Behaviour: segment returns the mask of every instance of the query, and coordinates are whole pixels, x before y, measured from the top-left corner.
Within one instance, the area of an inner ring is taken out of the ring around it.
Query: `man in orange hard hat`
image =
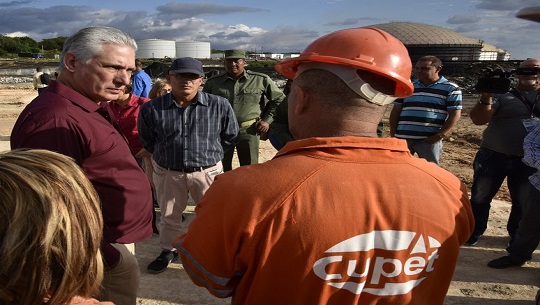
[[[384,31],[373,28],[355,28],[333,32],[312,42],[299,57],[285,60],[276,66],[276,70],[293,81],[288,102],[290,128],[295,140],[287,143],[272,160],[262,164],[243,167],[219,176],[196,208],[197,215],[186,234],[180,236],[175,242],[185,269],[195,283],[206,288],[217,297],[232,297],[232,304],[442,304],[451,281],[460,246],[466,241],[473,228],[473,219],[465,186],[456,177],[432,163],[412,157],[405,141],[393,138],[377,138],[377,126],[385,112],[386,106],[397,98],[412,95],[413,87],[409,79],[411,64],[407,50],[401,42]]]

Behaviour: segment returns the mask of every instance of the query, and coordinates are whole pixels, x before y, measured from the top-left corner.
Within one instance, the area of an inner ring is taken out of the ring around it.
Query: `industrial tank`
[[[408,22],[392,22],[388,23],[371,25],[371,26],[385,31],[397,38],[405,45],[414,64],[420,57],[427,55],[433,55],[439,57],[443,62],[454,61],[469,61],[484,60],[481,54],[484,43],[482,40],[470,37],[464,35],[442,27],[427,24]]]
[[[190,42],[176,41],[176,57],[191,57],[201,59],[207,59],[211,58],[211,49],[210,42],[204,42],[188,41]]]
[[[174,40],[150,39],[143,40],[137,41],[138,48],[136,56],[139,58],[176,58],[176,46]]]

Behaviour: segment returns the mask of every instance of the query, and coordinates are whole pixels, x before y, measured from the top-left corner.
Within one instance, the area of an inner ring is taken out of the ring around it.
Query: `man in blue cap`
[[[153,179],[161,212],[161,216],[159,224],[161,253],[147,268],[149,273],[162,273],[171,261],[177,259],[178,255],[172,245],[175,238],[181,233],[182,223],[182,214],[186,207],[189,194],[197,204],[217,175],[223,172],[221,162],[225,149],[232,147],[235,143],[239,128],[232,108],[226,99],[215,95],[203,93],[198,90],[205,76],[201,61],[188,57],[176,59],[171,65],[167,79],[171,85],[172,92],[156,98],[141,106],[138,123],[139,135],[143,147],[152,154],[153,171]]]

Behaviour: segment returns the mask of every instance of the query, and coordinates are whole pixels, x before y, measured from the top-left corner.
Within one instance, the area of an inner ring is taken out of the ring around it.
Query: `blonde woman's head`
[[[103,264],[99,249],[102,236],[103,221],[98,197],[92,185],[78,166],[69,158],[57,153],[45,150],[15,150],[0,154],[0,262],[0,304],[30,305],[45,303],[53,305],[65,304],[75,296],[89,297],[97,292],[103,276]]]
[[[171,92],[172,88],[168,80],[164,79],[156,79],[153,84],[148,97],[151,99],[164,95],[170,92]]]

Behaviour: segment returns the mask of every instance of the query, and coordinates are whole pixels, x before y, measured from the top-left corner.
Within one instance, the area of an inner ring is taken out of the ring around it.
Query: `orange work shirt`
[[[279,304],[443,304],[455,267],[460,247],[470,236],[474,223],[466,188],[455,176],[434,164],[411,156],[404,140],[353,137],[313,138],[289,142],[270,162],[242,167],[218,176],[196,209],[196,215],[187,232],[175,241],[185,269],[196,284],[205,287],[218,298],[232,296],[232,304],[274,305]]]

